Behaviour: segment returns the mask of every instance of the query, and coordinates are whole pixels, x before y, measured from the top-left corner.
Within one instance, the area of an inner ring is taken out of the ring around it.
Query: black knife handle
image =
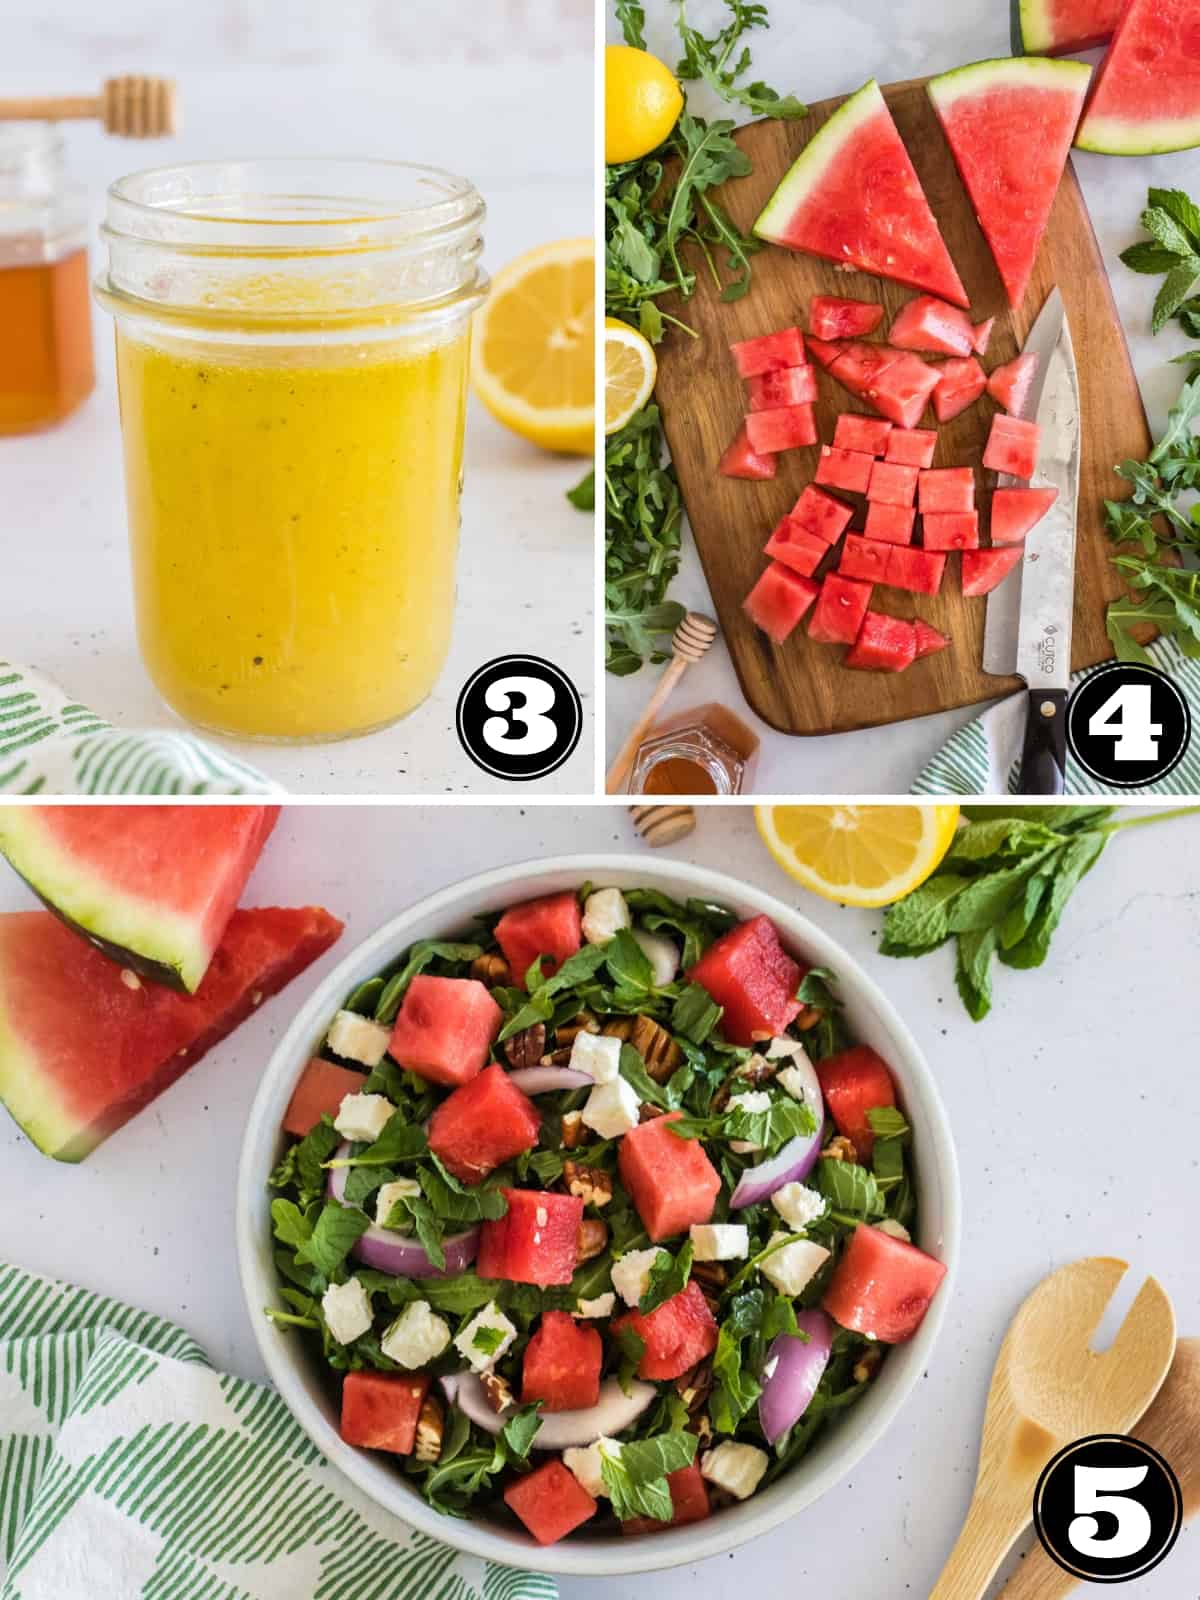
[[[1031,690],[1028,695],[1026,730],[1017,792],[1026,795],[1060,795],[1064,792],[1066,759],[1066,713],[1068,694],[1065,690]]]

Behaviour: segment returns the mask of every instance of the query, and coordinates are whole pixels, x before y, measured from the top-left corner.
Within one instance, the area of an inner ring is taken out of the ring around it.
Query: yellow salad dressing
[[[177,712],[198,725],[233,734],[289,740],[343,735],[379,727],[409,712],[428,695],[446,658],[452,626],[469,335],[464,326],[443,342],[405,339],[281,348],[196,344],[184,338],[145,342],[118,328],[117,355],[137,617],[141,650],[155,685]]]

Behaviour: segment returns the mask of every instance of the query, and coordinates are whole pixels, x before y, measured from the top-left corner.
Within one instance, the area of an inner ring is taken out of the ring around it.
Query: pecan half
[[[639,1106],[639,1123],[645,1123],[667,1114],[660,1108],[655,1106],[649,1102],[642,1102]]]
[[[652,1018],[644,1015],[634,1019],[627,1040],[642,1057],[648,1074],[655,1082],[664,1083],[683,1062],[683,1051],[666,1028]]]
[[[728,1284],[729,1278],[728,1271],[722,1263],[714,1261],[701,1261],[692,1263],[691,1276],[697,1280],[703,1288],[721,1290]]]
[[[598,1219],[585,1218],[580,1222],[577,1232],[577,1265],[600,1255],[607,1248],[609,1233],[606,1224]]]
[[[776,1075],[778,1069],[777,1064],[756,1053],[735,1070],[735,1077],[755,1088],[771,1081]]]
[[[489,1407],[498,1414],[514,1403],[513,1391],[505,1378],[494,1371],[488,1370],[481,1375],[480,1382]]]
[[[871,1347],[862,1352],[853,1369],[852,1375],[855,1382],[860,1384],[869,1381],[878,1370],[882,1363],[882,1351],[875,1347]]]
[[[611,1175],[605,1171],[568,1160],[563,1163],[563,1176],[570,1194],[582,1199],[585,1204],[601,1208],[611,1201],[613,1194],[613,1180]]]
[[[707,1360],[698,1364],[675,1380],[676,1391],[687,1409],[690,1421],[699,1418],[705,1407],[712,1390],[714,1379],[712,1362]]]
[[[497,952],[484,952],[473,961],[470,971],[472,977],[490,987],[510,985],[511,974],[507,961]]]
[[[839,1135],[831,1140],[830,1144],[820,1151],[821,1159],[843,1160],[857,1163],[858,1157],[856,1148],[849,1138]]]
[[[516,1070],[540,1065],[545,1047],[546,1037],[545,1025],[539,1022],[510,1038],[503,1046],[505,1054],[511,1066]]]
[[[577,1110],[564,1113],[561,1119],[561,1148],[569,1150],[577,1148],[587,1141],[588,1131],[582,1120],[582,1112]]]
[[[444,1410],[441,1402],[435,1395],[427,1394],[422,1404],[418,1417],[415,1435],[414,1456],[417,1461],[427,1463],[435,1462],[439,1459],[444,1432]]]

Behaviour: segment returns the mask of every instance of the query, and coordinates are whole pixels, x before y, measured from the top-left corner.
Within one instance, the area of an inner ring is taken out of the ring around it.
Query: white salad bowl
[[[882,991],[834,940],[783,902],[722,874],[668,858],[591,855],[516,864],[470,878],[419,901],[358,946],[316,989],[282,1038],[264,1074],[245,1132],[238,1183],[237,1229],[240,1270],[249,1313],[267,1369],[293,1415],[325,1457],[380,1506],[430,1536],[465,1552],[513,1567],[571,1575],[617,1576],[674,1566],[729,1552],[808,1507],[849,1472],[886,1432],[930,1363],[953,1287],[959,1251],[960,1195],[957,1163],[948,1121],[928,1065],[914,1037]],[[383,1455],[349,1446],[340,1439],[337,1412],[320,1364],[303,1336],[283,1330],[265,1316],[265,1308],[279,1303],[267,1181],[286,1144],[280,1127],[297,1079],[322,1040],[333,1015],[354,986],[383,969],[418,939],[460,935],[478,914],[589,882],[602,886],[654,888],[680,900],[695,896],[727,906],[742,919],[765,912],[796,956],[834,971],[853,1039],[874,1046],[891,1066],[913,1134],[918,1204],[917,1244],[946,1264],[947,1274],[913,1340],[892,1350],[870,1390],[792,1469],[767,1489],[698,1523],[634,1538],[621,1535],[581,1534],[545,1548],[515,1528],[484,1519],[462,1520],[437,1513]]]

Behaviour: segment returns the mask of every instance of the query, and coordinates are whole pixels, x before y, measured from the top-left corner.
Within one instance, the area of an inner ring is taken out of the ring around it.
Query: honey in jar
[[[718,703],[709,703],[678,714],[652,729],[637,752],[629,787],[631,793],[651,795],[737,795],[750,789],[759,747],[758,736],[728,709]]]

